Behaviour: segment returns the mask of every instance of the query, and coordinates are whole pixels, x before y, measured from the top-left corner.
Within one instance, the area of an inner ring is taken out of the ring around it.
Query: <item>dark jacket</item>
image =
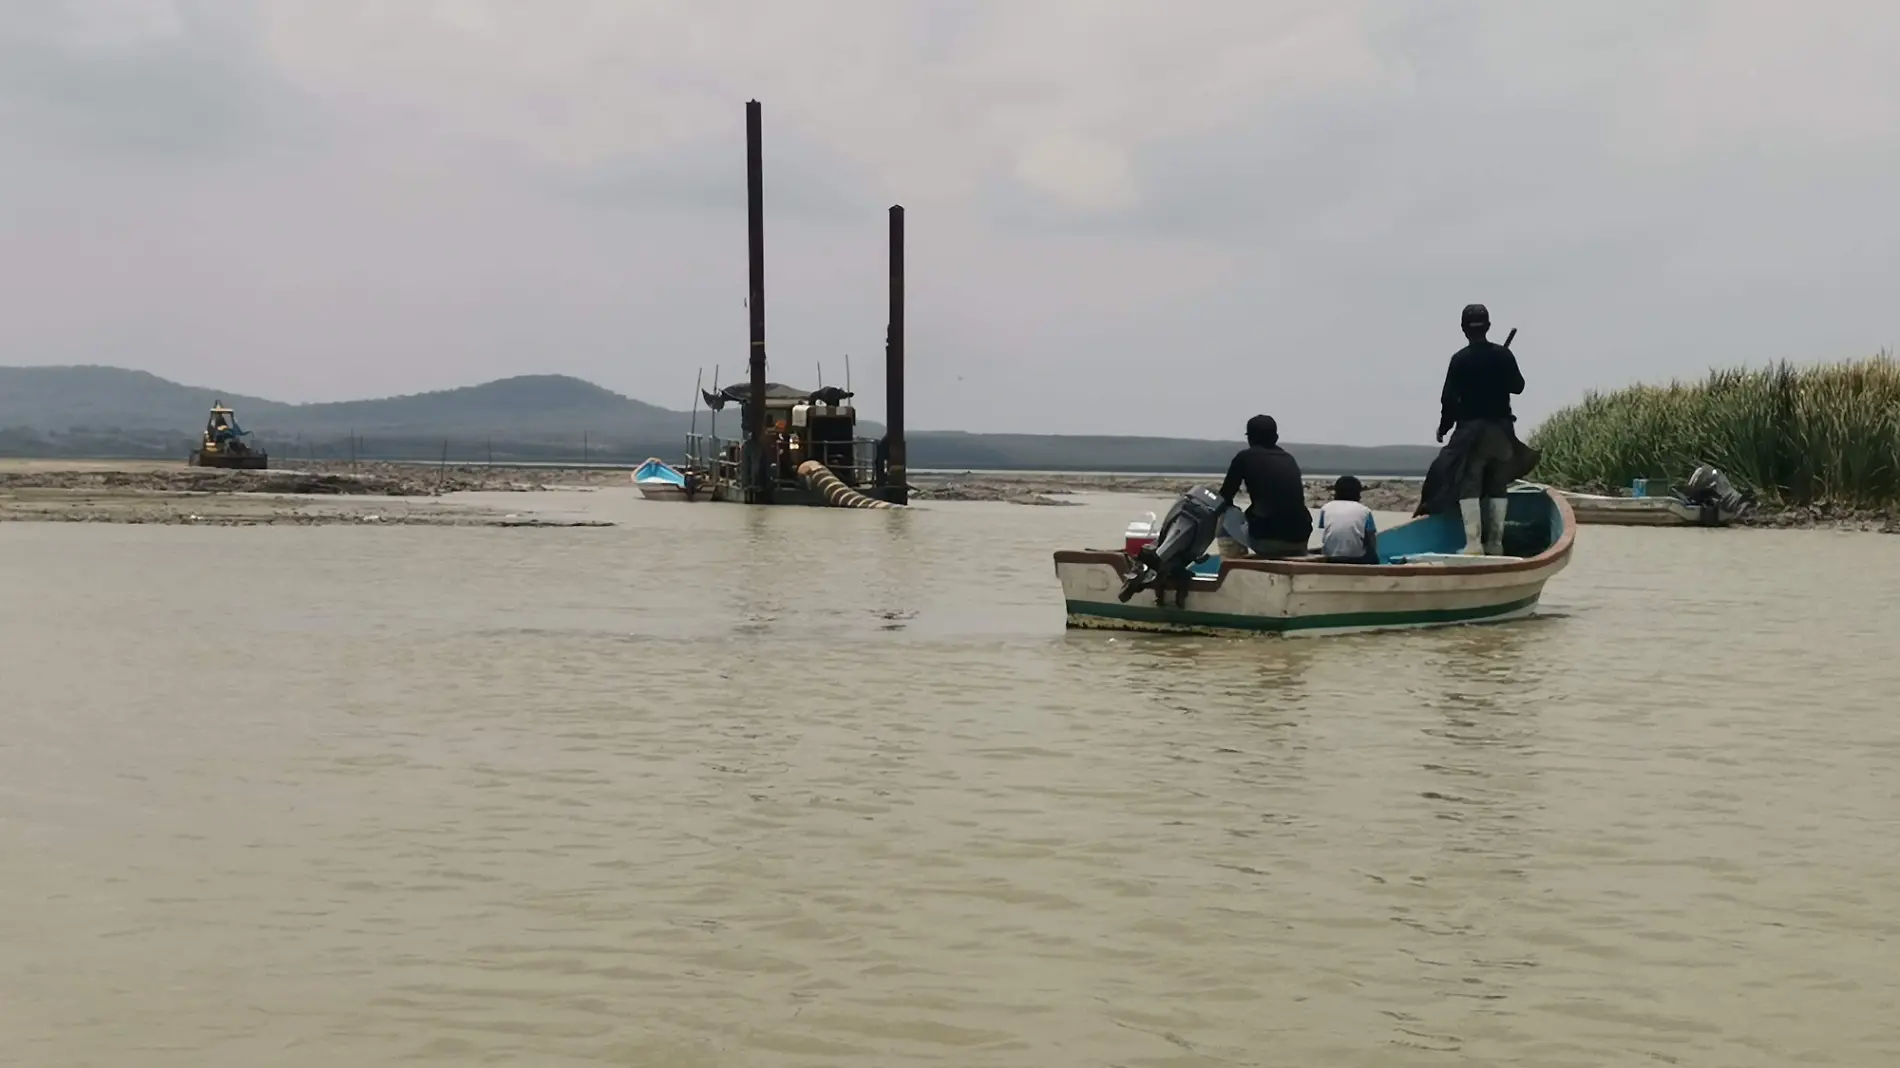
[[[1510,397],[1524,392],[1525,382],[1511,349],[1485,340],[1477,340],[1452,355],[1441,394],[1441,420],[1438,431],[1441,436],[1451,430],[1455,424],[1470,419],[1513,420]]]
[[[1221,489],[1221,498],[1231,504],[1243,483],[1251,500],[1246,512],[1250,534],[1257,540],[1307,543],[1313,530],[1311,513],[1306,508],[1303,476],[1294,458],[1278,446],[1254,444],[1234,455]]]
[[[1480,424],[1469,419],[1460,424],[1429,467],[1421,492],[1421,500],[1413,515],[1420,516],[1431,514],[1456,514],[1460,512],[1459,489],[1469,456],[1478,439]],[[1512,443],[1512,461],[1503,473],[1503,478],[1508,481],[1522,479],[1537,467],[1542,453],[1518,440],[1511,422],[1506,422]]]

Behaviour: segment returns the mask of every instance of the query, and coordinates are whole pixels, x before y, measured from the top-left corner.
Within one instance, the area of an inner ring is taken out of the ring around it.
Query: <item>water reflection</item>
[[[970,504],[914,514],[633,504],[618,531],[215,530],[0,524],[0,587],[34,612],[0,613],[7,650],[39,671],[0,673],[0,707],[16,712],[0,754],[0,942],[0,1064],[230,1065],[364,1063],[1328,1064],[1888,1064],[1899,877],[1890,858],[1895,765],[1889,597],[1866,577],[1891,561],[1891,540],[1749,532],[1728,539],[1599,534],[1554,590],[1577,614],[1490,627],[1292,640],[1065,633],[1047,547],[1103,541],[1128,512]],[[182,622],[212,557],[271,655],[230,658]]]
[[[1458,852],[1494,852],[1511,843],[1513,855],[1520,855],[1522,822],[1534,811],[1540,709],[1546,695],[1541,651],[1551,636],[1548,627],[1499,625],[1446,631],[1435,644],[1435,655],[1425,659],[1426,676],[1418,689],[1429,717],[1422,733],[1426,741],[1422,767],[1442,785],[1423,793],[1437,821],[1461,829],[1447,838],[1446,847]]]
[[[1322,651],[1321,642],[1263,637],[1220,638],[1184,635],[1101,634],[1077,630],[1064,645],[1089,670],[1105,673],[1164,706],[1196,711],[1216,704],[1226,712],[1254,710],[1284,720],[1293,719],[1310,696],[1305,680]]]
[[[1391,803],[1410,807],[1405,869],[1385,911],[1400,931],[1398,949],[1411,963],[1412,991],[1389,1039],[1395,1046],[1461,1050],[1478,1032],[1508,1029],[1520,1007],[1513,1001],[1526,971],[1540,966],[1539,954],[1524,947],[1521,932],[1498,920],[1501,902],[1532,912],[1540,905],[1529,872],[1547,845],[1540,827],[1540,718],[1545,697],[1550,628],[1528,623],[1448,629],[1415,635],[1403,643],[1403,661],[1417,705],[1400,759],[1417,769],[1406,776],[1407,789],[1391,795]]]

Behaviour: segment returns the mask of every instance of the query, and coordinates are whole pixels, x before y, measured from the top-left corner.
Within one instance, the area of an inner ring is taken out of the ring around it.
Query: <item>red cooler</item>
[[[1124,539],[1124,552],[1131,558],[1135,557],[1143,548],[1152,547],[1156,542],[1158,534],[1154,512],[1146,513],[1145,518],[1132,521],[1125,530]]]

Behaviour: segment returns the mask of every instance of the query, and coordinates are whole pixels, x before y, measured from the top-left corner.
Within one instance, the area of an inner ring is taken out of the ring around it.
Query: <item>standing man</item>
[[[1457,480],[1459,507],[1465,530],[1465,554],[1501,555],[1509,482],[1529,471],[1521,469],[1520,446],[1515,435],[1511,397],[1522,393],[1526,385],[1512,350],[1487,340],[1490,318],[1485,305],[1471,304],[1462,309],[1461,326],[1468,344],[1451,357],[1441,396],[1441,418],[1436,437],[1442,443],[1449,431],[1453,438],[1444,451],[1462,457],[1462,469]]]
[[[1246,425],[1247,446],[1234,456],[1219,494],[1223,501],[1221,529],[1224,535],[1260,557],[1284,557],[1305,555],[1313,528],[1311,515],[1306,507],[1303,476],[1295,459],[1277,444],[1277,421],[1265,414],[1253,416]],[[1243,516],[1233,509],[1235,496],[1243,483],[1251,500]]]

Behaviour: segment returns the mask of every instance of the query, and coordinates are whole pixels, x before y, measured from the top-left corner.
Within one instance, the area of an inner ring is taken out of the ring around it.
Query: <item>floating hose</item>
[[[807,460],[796,469],[800,477],[810,488],[824,497],[827,505],[834,507],[873,509],[886,509],[897,507],[889,502],[872,498],[846,485],[822,463],[816,460]]]

